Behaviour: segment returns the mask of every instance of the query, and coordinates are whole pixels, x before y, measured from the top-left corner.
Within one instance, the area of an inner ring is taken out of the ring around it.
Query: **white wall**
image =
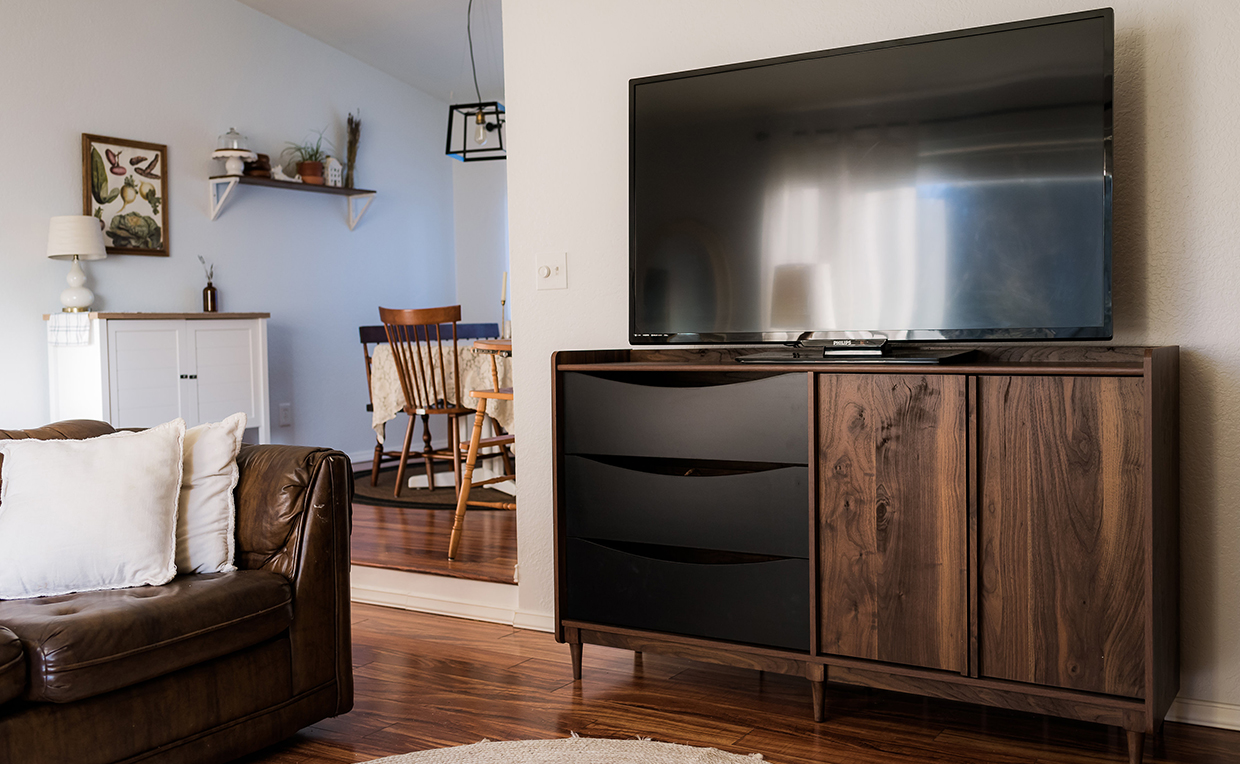
[[[457,298],[462,307],[463,322],[499,322],[502,275],[508,268],[507,161],[458,162],[453,160],[453,184]]]
[[[550,390],[550,353],[559,349],[627,346],[627,80],[634,77],[1087,9],[1097,4],[1054,0],[1005,0],[996,2],[803,0],[543,0],[505,5],[504,38],[511,155],[509,161],[510,236],[516,316],[514,338],[522,478],[519,516],[520,606],[529,619],[546,618],[553,610]],[[1113,0],[1116,20],[1115,210],[1114,286],[1116,343],[1180,344],[1182,351],[1182,621],[1182,697],[1202,701],[1184,713],[1240,726],[1240,346],[1234,337],[1240,322],[1240,262],[1235,246],[1240,237],[1240,135],[1240,4],[1232,0]],[[568,251],[568,290],[535,292],[535,258],[540,251]],[[566,104],[589,105],[593,150],[564,151]]]
[[[6,178],[0,200],[0,428],[36,426],[48,420],[47,356],[41,314],[57,310],[68,265],[44,258],[49,216],[81,213],[80,136],[83,132],[168,144],[171,258],[116,256],[86,265],[98,309],[121,311],[200,311],[204,279],[197,255],[214,263],[222,311],[269,311],[271,403],[292,402],[296,425],[273,428],[274,439],[366,453],[373,446],[357,326],[378,323],[377,306],[449,305],[455,297],[452,215],[452,161],[442,153],[447,105],[233,0],[115,0],[104,4],[87,0],[0,0],[0,25],[6,40],[0,48],[0,135]],[[216,221],[208,221],[207,176],[222,171],[209,157],[218,135],[233,126],[269,155],[325,126],[343,156],[345,115],[360,108],[362,123],[356,185],[380,192],[356,230],[349,231],[343,198],[260,188],[238,188]]]

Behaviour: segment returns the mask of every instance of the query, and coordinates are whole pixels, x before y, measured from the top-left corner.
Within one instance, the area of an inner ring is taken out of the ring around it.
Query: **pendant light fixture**
[[[466,162],[506,159],[506,148],[504,144],[505,114],[503,105],[496,101],[482,101],[477,79],[476,66],[473,49],[471,24],[473,0],[469,0],[467,11],[467,37],[469,41],[470,60],[477,102],[450,105],[446,147],[447,155]]]

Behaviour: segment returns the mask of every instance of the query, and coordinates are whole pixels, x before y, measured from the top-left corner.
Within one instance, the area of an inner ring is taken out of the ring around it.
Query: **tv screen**
[[[1111,192],[1112,10],[1095,11],[639,79],[630,80],[630,338],[632,343],[750,343],[878,336],[894,341],[1111,338]]]

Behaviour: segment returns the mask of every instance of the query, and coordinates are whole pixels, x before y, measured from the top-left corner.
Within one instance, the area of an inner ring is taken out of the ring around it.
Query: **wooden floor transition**
[[[467,512],[461,544],[455,561],[447,560],[447,551],[453,522],[454,508],[449,507],[434,509],[373,506],[354,500],[351,545],[351,562],[356,565],[511,584],[515,582],[516,550],[516,512],[471,507]]]
[[[880,764],[923,762],[942,764],[1023,764],[1127,762],[1124,735],[1116,728],[885,692],[828,685],[828,721],[815,724],[810,717],[810,689],[807,680],[589,645],[585,646],[583,681],[572,682],[568,651],[548,634],[498,625],[354,604],[353,627],[356,699],[352,713],[311,726],[281,744],[239,761],[245,764],[299,764],[313,762],[359,762],[399,753],[492,740],[543,739],[579,735],[612,738],[650,737],[655,740],[710,747],[741,754],[762,753],[767,764]],[[1147,742],[1145,761],[1154,764],[1235,764],[1240,761],[1240,732],[1169,723],[1159,743]]]

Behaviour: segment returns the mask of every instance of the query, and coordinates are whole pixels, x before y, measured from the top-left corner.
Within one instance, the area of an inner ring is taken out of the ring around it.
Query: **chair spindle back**
[[[458,406],[461,399],[457,346],[457,323],[460,319],[460,305],[439,308],[419,309],[390,309],[380,307],[379,311],[393,356],[406,402],[407,413],[419,413]],[[445,329],[444,324],[451,324],[450,344],[446,344]],[[451,364],[453,385],[449,388],[447,370]]]

